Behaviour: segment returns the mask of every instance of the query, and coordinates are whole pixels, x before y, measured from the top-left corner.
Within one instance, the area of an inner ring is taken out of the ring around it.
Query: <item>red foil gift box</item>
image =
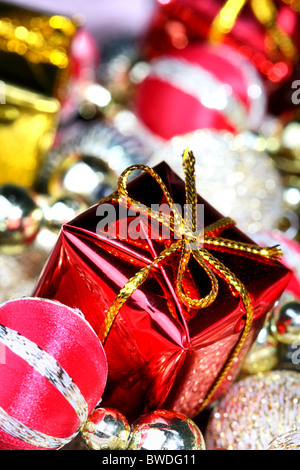
[[[139,164],[122,173],[118,191],[62,227],[58,241],[45,267],[35,290],[35,296],[58,300],[69,306],[79,308],[103,342],[108,362],[108,381],[101,405],[120,410],[130,422],[145,412],[155,409],[173,409],[191,417],[195,415],[224,391],[237,376],[240,364],[263,325],[270,310],[289,282],[291,272],[276,259],[276,249],[265,250],[257,246],[228,219],[223,217],[212,207],[176,175],[163,161],[152,170]],[[175,229],[165,236],[162,228],[171,215],[167,209],[172,201],[182,208],[190,202],[204,208],[204,243],[194,256],[184,238],[175,240]],[[164,207],[162,219],[156,219],[137,206],[136,213],[131,206],[132,201],[141,201],[143,208]],[[133,169],[145,170],[135,178],[130,180],[124,192],[124,182]],[[112,206],[117,216],[105,228],[102,224]],[[187,170],[193,170],[193,164],[188,160]],[[127,238],[123,237],[125,227],[128,232]],[[192,305],[186,299],[196,299]],[[127,205],[118,203],[125,200]]]

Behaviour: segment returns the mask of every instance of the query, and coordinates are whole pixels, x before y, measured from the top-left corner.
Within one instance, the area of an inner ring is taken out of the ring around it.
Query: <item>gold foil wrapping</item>
[[[1,81],[0,120],[0,184],[13,183],[28,187],[33,185],[38,171],[43,162],[44,158],[52,143],[57,127],[60,107],[66,94],[70,64],[70,49],[76,30],[76,25],[72,20],[58,15],[50,15],[0,3],[0,77]]]
[[[6,104],[0,104],[0,184],[13,183],[28,187],[32,186],[35,180],[36,175],[47,151],[50,147],[53,141],[58,119],[59,103],[56,99],[43,96],[18,87],[6,85]]]
[[[41,12],[32,11],[0,2],[0,76],[3,81],[40,93],[49,97],[54,97],[60,100],[64,98],[65,89],[70,68],[70,51],[73,38],[77,30],[77,25],[69,18],[57,15],[48,15]]]

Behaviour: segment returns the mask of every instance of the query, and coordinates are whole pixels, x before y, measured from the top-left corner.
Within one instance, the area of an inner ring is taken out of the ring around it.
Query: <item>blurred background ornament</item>
[[[142,416],[131,425],[131,432],[130,441],[128,447],[129,450],[170,450],[174,451],[183,450],[205,450],[205,444],[203,436],[199,428],[193,421],[182,414],[174,411],[166,410],[157,410]]]
[[[201,189],[201,195],[221,213],[231,217],[236,221],[238,227],[250,236],[265,229],[269,229],[276,226],[282,215],[283,208],[282,201],[282,187],[280,177],[271,158],[264,152],[255,151],[252,147],[252,134],[246,133],[235,135],[228,132],[218,132],[208,129],[202,129],[190,134],[175,137],[160,147],[150,159],[150,166],[164,160],[182,178],[181,160],[178,156],[182,154],[182,150],[188,146],[194,153],[196,161],[197,188]]]
[[[23,251],[28,245],[34,241],[40,229],[42,222],[42,212],[28,191],[20,186],[7,184],[0,187],[0,252],[6,254],[14,254]]]
[[[111,95],[111,101],[110,106],[105,115],[111,117],[121,110],[127,109],[131,104],[134,88],[134,84],[130,78],[131,70],[135,63],[140,59],[139,50],[137,46],[136,40],[126,35],[125,36],[117,37],[103,45],[101,51],[101,67],[99,67],[97,77],[99,82],[108,90]]]
[[[130,427],[125,417],[119,411],[109,408],[96,408],[90,415],[87,420],[81,431],[81,435],[88,448],[92,450],[125,450],[128,445],[130,433]]]
[[[268,371],[274,369],[278,365],[279,361],[278,348],[278,344],[276,340],[271,336],[268,330],[268,324],[262,328],[258,335],[256,340],[252,346],[243,363],[240,374],[240,377],[246,376]]]
[[[62,225],[74,219],[75,217],[88,208],[88,206],[84,200],[76,195],[72,194],[72,196],[68,195],[64,195],[53,199],[46,200],[44,204],[41,206],[43,214],[43,226],[52,231],[57,235],[60,230]]]
[[[219,402],[214,407],[206,431],[205,438],[208,449],[221,448],[232,450],[258,450],[265,449],[272,440],[282,434],[300,426],[300,376],[298,372],[283,370],[274,370],[249,376],[235,383]]]
[[[182,50],[197,41],[214,42],[230,45],[250,60],[257,69],[263,76],[271,89],[287,79],[290,75],[298,59],[300,41],[298,32],[299,24],[299,6],[297,1],[268,1],[262,0],[244,1],[233,1],[212,0],[209,4],[204,0],[157,0],[160,6],[153,18],[147,35],[144,40],[144,56],[148,58],[175,50]]]
[[[0,7],[0,70],[2,82],[4,86],[4,100],[1,105],[0,127],[1,163],[0,183],[13,183],[31,187],[42,164],[46,153],[53,143],[59,120],[59,112],[65,98],[68,82],[70,67],[70,48],[78,27],[70,18],[33,11],[7,3],[1,2]]]
[[[278,348],[279,363],[277,367],[280,370],[289,370],[294,371],[300,373],[300,341],[296,341],[290,345],[289,344],[279,343]]]
[[[130,10],[127,3],[125,5],[123,0],[114,0],[112,3],[100,2],[95,3],[95,0],[85,0],[85,3],[80,0],[66,0],[62,3],[61,0],[53,0],[49,6],[49,0],[27,0],[28,4],[33,8],[40,8],[46,11],[50,9],[58,14],[78,17],[85,20],[85,25],[95,38],[98,44],[102,46],[118,37],[127,35],[132,38],[138,38],[145,33],[153,13],[156,9],[156,2],[152,0],[130,0]],[[16,4],[23,5],[25,0],[12,0]]]
[[[280,306],[275,307],[272,316],[270,320],[270,330],[275,339],[280,342],[286,344],[291,345],[298,341],[300,344],[300,302],[292,301]]]
[[[17,298],[31,295],[37,280],[49,254],[56,242],[57,237],[62,225],[73,219],[88,207],[85,201],[75,195],[65,195],[59,198],[52,198],[47,195],[36,194],[27,188],[16,185],[2,185],[0,189],[0,303]]]
[[[101,61],[100,49],[96,41],[84,24],[84,19],[77,15],[78,29],[70,46],[70,67],[68,88],[59,115],[60,126],[61,125],[73,118],[78,112],[78,110],[82,104],[86,99],[85,95],[89,86],[97,82],[97,72]]]
[[[55,169],[48,182],[48,193],[53,197],[61,197],[64,195],[74,195],[82,198],[88,205],[92,205],[113,192],[117,186],[117,175],[104,161],[99,158],[73,152],[75,153],[69,155],[63,160],[62,164]]]
[[[76,157],[78,160],[78,165],[73,166],[74,169],[80,167],[80,160],[89,157],[89,163],[86,164],[85,169],[89,175],[87,181],[84,177],[84,173],[81,174],[81,180],[80,184],[89,186],[90,190],[87,199],[92,203],[97,202],[100,198],[95,201],[97,194],[104,194],[109,186],[113,192],[116,188],[116,184],[117,176],[126,168],[134,163],[145,163],[149,158],[153,150],[137,136],[124,133],[109,123],[94,120],[88,123],[80,122],[59,133],[57,144],[48,152],[45,163],[42,168],[35,186],[35,190],[42,194],[51,194],[50,182],[62,176],[69,163],[76,162]],[[93,182],[99,185],[95,194],[92,193],[93,186]],[[79,188],[75,187],[74,195],[80,193]],[[99,169],[97,174],[97,169],[102,168],[99,175]],[[57,197],[56,188],[54,192]],[[67,192],[72,192],[69,188]]]
[[[300,372],[300,354],[299,315],[299,290],[294,287],[296,280],[292,280],[281,297],[275,304],[273,310],[270,312],[268,322],[259,334],[258,339],[263,338],[266,340],[265,349],[263,342],[254,347],[254,355],[249,354],[245,361],[245,369],[243,370],[245,374],[250,372],[248,365],[252,366],[253,359],[255,368],[256,350],[259,358],[260,347],[262,347],[261,353],[263,358],[264,353],[270,353],[270,358],[272,361],[271,349],[271,345],[274,345],[274,364],[272,369],[297,371]],[[264,362],[259,363],[262,367]],[[297,288],[299,282],[297,278]]]
[[[60,105],[56,99],[46,97],[30,91],[5,83],[5,96],[6,102],[0,105],[0,142],[1,150],[0,163],[1,167],[0,178],[0,184],[20,184],[26,187],[32,186],[43,163],[47,152],[53,143],[58,123],[58,116]]]
[[[282,434],[276,438],[271,441],[265,450],[300,450],[300,430],[298,429],[294,429],[292,430]]]
[[[39,9],[33,10],[25,6],[19,6],[6,2],[1,2],[0,9],[1,23],[0,27],[1,47],[1,57],[0,64],[1,76],[4,81],[27,89],[48,97],[56,98],[61,104],[64,100],[67,88],[71,62],[70,57],[70,50],[73,39],[77,31],[77,24],[70,17],[54,14],[48,14]]]
[[[299,171],[300,143],[299,139],[300,125],[300,121],[296,119],[292,119],[289,121],[283,122],[282,128],[280,134],[278,135],[279,139],[279,151],[276,160],[278,167],[287,177],[291,174],[297,174]],[[291,183],[297,179],[295,178],[290,180],[286,179],[286,184]],[[292,98],[291,94],[290,96],[291,100]]]
[[[289,121],[286,117],[287,122],[285,122],[280,133],[277,135],[278,143],[278,148],[270,153],[281,176],[284,186],[284,192],[283,196],[284,204],[294,212],[300,218],[300,137],[300,124],[299,120],[293,120]],[[299,232],[296,237],[299,241]]]
[[[42,247],[40,234],[43,230],[47,230],[51,232],[55,235],[55,239],[62,225],[68,222],[88,208],[88,204],[83,197],[75,193],[68,193],[66,187],[64,191],[56,191],[56,197],[51,197],[47,195],[36,194],[33,191],[18,185],[2,185],[0,189],[0,254],[16,255],[26,251],[29,247],[34,245],[37,250]],[[77,193],[81,189],[78,186]],[[90,189],[94,189],[91,184]]]
[[[131,78],[137,83],[133,98],[132,110],[146,127],[153,133],[167,140],[175,136],[190,133],[198,129],[208,128],[218,130],[227,130],[234,133],[249,130],[255,131],[259,129],[266,115],[266,95],[263,83],[257,71],[247,59],[234,49],[225,45],[213,45],[201,43],[195,43],[177,51],[156,57],[147,63],[136,64],[131,71]],[[139,71],[142,66],[145,70],[144,75]]]

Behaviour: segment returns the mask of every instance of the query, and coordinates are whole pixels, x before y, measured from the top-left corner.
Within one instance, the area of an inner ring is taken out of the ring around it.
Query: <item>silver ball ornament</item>
[[[65,158],[65,159],[57,168],[50,177],[48,183],[48,192],[53,197],[60,197],[63,195],[76,195],[85,200],[88,205],[96,204],[101,199],[111,194],[117,188],[117,177],[113,170],[102,159],[84,154],[73,152]]]
[[[62,225],[71,221],[78,215],[87,209],[88,205],[80,198],[74,195],[69,197],[68,195],[57,198],[42,206],[43,214],[44,225],[50,230],[57,233],[61,228]]]
[[[109,408],[96,408],[90,415],[87,421],[81,431],[81,435],[88,448],[92,450],[126,450],[130,433],[130,427],[125,417],[117,410]]]
[[[128,450],[205,450],[205,444],[203,436],[196,424],[190,419],[184,415],[178,412],[165,410],[156,410],[156,411],[145,414],[134,422],[131,426],[131,435]]]
[[[300,303],[296,301],[288,302],[281,306],[275,307],[272,317],[270,321],[270,329],[273,336],[281,343],[291,345],[297,341],[300,341]]]
[[[30,244],[34,241],[40,229],[42,222],[42,212],[27,189],[17,185],[7,184],[0,187],[0,252],[6,254],[16,254],[21,252]]]

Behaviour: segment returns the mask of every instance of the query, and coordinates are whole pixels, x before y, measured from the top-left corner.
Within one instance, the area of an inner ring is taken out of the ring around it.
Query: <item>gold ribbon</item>
[[[131,278],[124,286],[114,300],[108,311],[99,333],[99,337],[104,345],[116,318],[121,308],[127,300],[141,285],[146,279],[153,267],[162,263],[176,252],[180,252],[181,256],[177,276],[176,288],[179,298],[185,306],[200,309],[207,307],[214,301],[218,293],[218,283],[217,276],[223,278],[229,285],[232,295],[239,296],[244,307],[246,316],[244,328],[239,340],[214,384],[203,402],[199,411],[206,406],[226,376],[242,347],[250,331],[253,320],[253,306],[250,296],[242,282],[220,261],[207,251],[206,247],[213,249],[223,249],[241,252],[274,260],[279,259],[281,252],[277,246],[269,248],[225,239],[218,236],[223,230],[236,224],[231,218],[223,218],[208,226],[202,231],[197,231],[197,199],[195,175],[195,159],[193,153],[186,149],[183,155],[183,165],[185,178],[186,203],[191,207],[190,216],[184,220],[175,205],[161,177],[150,167],[142,165],[134,165],[125,170],[121,175],[118,182],[118,190],[110,197],[102,201],[115,201],[139,208],[143,207],[150,219],[154,217],[158,221],[164,225],[168,226],[177,238],[170,246],[166,248],[148,265],[144,267]],[[127,189],[127,183],[129,175],[136,170],[144,171],[154,178],[161,188],[169,205],[174,215],[168,215],[153,210],[130,198]],[[183,280],[191,255],[207,274],[211,282],[211,290],[206,296],[200,299],[191,298],[183,291]]]
[[[253,12],[258,21],[264,26],[275,45],[278,46],[284,56],[293,62],[297,57],[297,50],[291,38],[276,24],[277,10],[273,0],[227,0],[213,21],[211,26],[209,38],[211,41],[221,42],[224,36],[230,32],[234,26],[240,13],[247,2],[250,3]]]

